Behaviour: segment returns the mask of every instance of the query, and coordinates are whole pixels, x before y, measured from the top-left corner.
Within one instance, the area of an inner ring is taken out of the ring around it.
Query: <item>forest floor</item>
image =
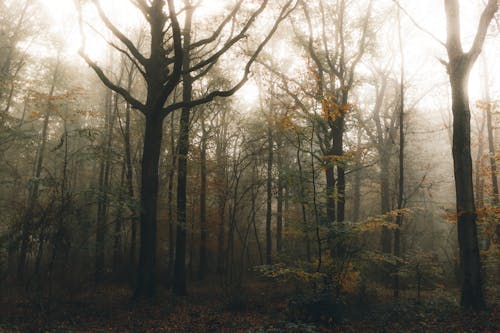
[[[293,295],[290,288],[282,287],[275,282],[256,279],[232,297],[224,296],[220,288],[210,288],[194,285],[190,286],[190,295],[182,298],[175,297],[166,291],[161,289],[156,300],[146,303],[131,303],[130,298],[130,290],[124,287],[108,286],[95,289],[91,292],[76,294],[63,300],[40,301],[33,298],[11,297],[0,298],[0,332],[180,332],[252,332],[256,333],[277,332],[417,332],[500,332],[500,308],[498,304],[480,312],[474,313],[461,310],[452,296],[442,291],[427,292],[419,303],[406,292],[396,303],[386,292],[387,297],[370,298],[369,303],[351,306],[345,311],[340,322],[335,323],[324,318],[307,319],[295,322],[290,316],[290,300]]]

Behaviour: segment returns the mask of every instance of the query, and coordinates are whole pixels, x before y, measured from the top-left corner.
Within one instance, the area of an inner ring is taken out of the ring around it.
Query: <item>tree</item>
[[[365,15],[360,18],[362,24],[352,23],[356,28],[350,26],[346,8],[349,4],[343,0],[339,0],[334,5],[335,18],[327,15],[333,9],[323,4],[323,0],[318,2],[318,19],[320,23],[320,30],[315,37],[312,20],[311,5],[301,1],[306,21],[309,36],[304,42],[307,53],[314,63],[317,83],[317,97],[321,104],[325,121],[318,130],[318,136],[322,137],[321,142],[325,163],[327,214],[328,222],[342,223],[345,219],[345,174],[344,137],[346,117],[347,113],[353,109],[353,105],[349,103],[349,95],[355,83],[355,75],[356,69],[364,54],[369,43],[368,37],[372,6],[372,1],[368,1],[368,7]],[[351,49],[346,40],[347,29],[357,29],[350,38],[356,40],[356,46]],[[331,34],[335,38],[328,38]]]
[[[456,197],[456,206],[458,237],[460,252],[460,261],[462,273],[461,306],[469,308],[483,308],[484,302],[481,281],[481,268],[477,238],[476,213],[472,176],[472,163],[470,143],[470,111],[468,89],[469,74],[481,51],[489,25],[498,9],[498,0],[489,0],[482,13],[473,43],[469,51],[463,52],[460,29],[460,12],[458,0],[444,0],[447,25],[447,40],[445,45],[448,56],[447,68],[452,95],[453,132],[452,150],[453,154]]]
[[[145,52],[136,47],[132,41],[110,19],[102,7],[99,0],[91,0],[93,6],[97,9],[100,19],[118,41],[119,45],[109,42],[117,51],[126,55],[141,74],[146,87],[146,97],[142,100],[133,96],[131,92],[113,81],[98,64],[85,53],[85,37],[83,41],[80,55],[108,88],[119,94],[135,109],[144,114],[145,122],[141,176],[140,210],[140,248],[137,283],[134,297],[151,297],[155,294],[156,280],[156,238],[159,161],[163,134],[163,119],[176,110],[184,109],[185,115],[193,107],[210,102],[218,97],[227,97],[233,95],[249,78],[251,66],[280,24],[294,8],[291,0],[283,6],[276,20],[267,34],[253,51],[246,62],[242,76],[230,89],[209,91],[198,98],[174,102],[172,98],[176,89],[182,85],[187,75],[193,76],[192,82],[200,80],[213,68],[223,55],[244,39],[255,21],[268,5],[268,1],[263,1],[246,19],[239,29],[226,35],[227,29],[237,22],[237,15],[244,1],[238,1],[230,12],[222,21],[210,36],[196,41],[183,41],[183,31],[178,20],[180,13],[176,10],[174,0],[132,0],[133,4],[143,15],[148,25],[149,35],[149,51]],[[178,255],[178,275],[183,276],[184,257],[182,251]],[[195,64],[185,60],[187,49],[190,53],[199,55]],[[178,199],[178,218],[182,223],[182,197]],[[80,15],[80,25],[83,36],[83,14],[81,8],[82,4],[77,2]],[[186,247],[180,234],[181,244],[176,244],[176,252]],[[195,6],[187,1],[185,10],[193,10]],[[187,134],[179,133],[180,137],[188,138]],[[206,52],[207,46],[212,52]],[[183,97],[187,97],[186,88]],[[180,189],[182,195],[186,192]]]

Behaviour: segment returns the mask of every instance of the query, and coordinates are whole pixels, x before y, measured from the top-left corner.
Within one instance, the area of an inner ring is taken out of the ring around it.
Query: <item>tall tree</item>
[[[498,9],[498,0],[489,0],[482,13],[473,43],[469,51],[464,52],[461,39],[460,13],[459,0],[444,0],[447,25],[447,35],[446,48],[448,55],[447,71],[448,71],[452,95],[453,135],[452,150],[453,154],[456,198],[456,205],[458,237],[462,275],[461,306],[469,308],[484,308],[484,300],[481,282],[481,268],[477,236],[476,211],[474,200],[470,138],[470,112],[468,88],[469,74],[481,51],[489,25]]]
[[[342,0],[337,1],[332,5],[326,4],[321,0],[314,4],[317,6],[316,18],[319,22],[319,29],[313,29],[313,4],[305,1],[301,1],[308,30],[308,37],[304,42],[308,55],[314,63],[317,83],[317,98],[321,103],[325,120],[325,124],[318,128],[318,136],[321,136],[321,145],[325,162],[327,219],[329,223],[335,222],[342,223],[345,218],[345,176],[344,137],[346,117],[347,113],[352,110],[352,106],[349,102],[351,89],[353,88],[356,69],[366,51],[368,43],[369,24],[371,16],[372,1],[368,1],[368,7],[365,15],[360,18],[361,24],[349,22],[347,7],[349,2]],[[351,29],[349,38],[356,41],[357,45],[351,48],[346,39]],[[336,16],[330,17],[329,12],[334,12]],[[355,29],[359,31],[352,32]]]
[[[403,216],[401,210],[403,208],[404,186],[404,179],[405,171],[404,167],[405,153],[405,134],[404,130],[405,112],[405,61],[401,26],[400,7],[397,8],[398,32],[398,40],[401,64],[400,68],[399,107],[399,165],[398,186],[397,205],[398,213],[396,219],[397,228],[396,228],[394,236],[394,255],[396,258],[400,256],[401,248],[400,240],[401,238],[401,228],[403,220]],[[396,264],[396,271],[394,275],[394,282],[393,289],[394,297],[399,297],[399,261]]]
[[[121,95],[135,109],[144,115],[145,123],[141,175],[140,248],[137,283],[134,297],[153,297],[156,289],[156,248],[158,181],[159,162],[163,132],[163,121],[167,115],[182,108],[187,109],[209,102],[218,97],[227,97],[232,95],[244,85],[250,74],[250,68],[279,25],[293,9],[292,0],[288,1],[282,8],[276,20],[266,35],[252,52],[244,66],[243,74],[231,88],[226,90],[212,90],[196,99],[173,102],[172,97],[176,88],[181,86],[186,73],[192,75],[194,81],[204,78],[225,53],[247,37],[247,33],[256,20],[268,5],[268,1],[264,1],[247,17],[238,30],[232,30],[240,19],[237,15],[244,1],[238,1],[230,12],[209,37],[188,43],[190,53],[200,55],[196,62],[190,64],[189,68],[183,68],[185,53],[182,30],[178,20],[179,16],[185,12],[176,10],[174,0],[131,0],[132,4],[142,13],[148,26],[149,51],[144,52],[135,46],[130,39],[119,27],[115,25],[102,7],[99,0],[91,0],[101,20],[119,43],[109,42],[115,49],[128,57],[141,74],[146,87],[146,97],[143,101],[133,96],[132,92],[113,81],[107,73],[92,59],[85,52],[85,37],[80,52],[81,56],[107,87]],[[81,1],[77,1],[81,31],[84,36],[82,5]],[[178,265],[184,265],[181,252]],[[186,244],[175,245],[177,251]],[[206,48],[212,50],[207,53]],[[226,34],[229,28],[231,33]]]

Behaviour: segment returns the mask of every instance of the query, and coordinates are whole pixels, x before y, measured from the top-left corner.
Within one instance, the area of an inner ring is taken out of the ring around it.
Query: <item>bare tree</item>
[[[97,63],[85,53],[85,38],[80,52],[81,56],[107,87],[121,95],[135,109],[141,112],[145,117],[145,123],[141,178],[141,187],[140,250],[137,281],[135,297],[150,297],[155,294],[156,284],[156,238],[159,160],[163,133],[163,121],[167,115],[182,108],[188,110],[198,105],[210,102],[218,97],[227,97],[233,95],[249,78],[251,66],[280,24],[294,8],[291,0],[286,2],[271,28],[249,57],[245,64],[243,73],[239,80],[229,89],[209,91],[198,98],[172,102],[173,91],[182,84],[186,75],[192,76],[193,82],[202,78],[211,70],[225,53],[247,37],[249,30],[268,5],[268,1],[263,1],[247,18],[238,30],[232,30],[240,19],[237,15],[244,1],[238,1],[232,10],[222,21],[210,36],[196,41],[183,41],[183,32],[178,20],[180,13],[176,8],[173,0],[131,0],[132,4],[142,13],[148,25],[149,33],[149,49],[147,53],[141,51],[111,20],[102,7],[99,0],[91,0],[92,4],[97,10],[101,20],[119,43],[109,42],[117,51],[126,55],[141,74],[147,88],[146,98],[142,100],[133,96],[132,92],[114,82]],[[199,56],[186,69],[186,50]],[[80,25],[83,36],[83,20],[80,1],[77,1],[80,17]],[[187,6],[182,12],[189,11],[194,5],[187,1]],[[176,252],[186,244],[176,244]],[[184,265],[181,252],[178,265]],[[182,210],[178,215],[178,219],[182,219]]]
[[[460,261],[462,272],[461,304],[463,307],[480,308],[484,306],[484,300],[481,282],[481,268],[477,236],[476,217],[477,217],[474,199],[471,150],[470,145],[470,111],[468,89],[469,74],[481,51],[489,25],[498,9],[498,0],[489,0],[482,13],[473,43],[469,51],[464,52],[461,39],[459,0],[444,0],[447,24],[447,36],[446,47],[449,59],[447,65],[452,94],[453,130],[453,141],[452,145],[456,195],[456,206],[458,229],[458,237],[460,252]]]

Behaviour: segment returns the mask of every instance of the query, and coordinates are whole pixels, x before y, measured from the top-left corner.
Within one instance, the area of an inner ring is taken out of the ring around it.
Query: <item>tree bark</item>
[[[154,113],[149,113],[146,119],[144,138],[141,179],[141,192],[140,247],[137,282],[134,296],[137,298],[143,297],[150,298],[154,296],[156,291],[156,238],[157,226],[156,222],[157,214],[158,182],[159,161],[163,131],[162,125],[163,120]]]
[[[498,9],[498,0],[489,0],[482,14],[474,41],[469,52],[463,52],[460,34],[460,16],[458,0],[444,0],[447,23],[447,38],[446,47],[449,59],[448,70],[452,94],[453,134],[452,152],[454,163],[458,239],[460,251],[460,260],[462,275],[461,306],[468,308],[484,308],[484,300],[481,281],[481,265],[477,238],[476,213],[472,176],[472,162],[470,144],[470,112],[468,90],[469,73],[480,52],[485,39],[489,24]]]

